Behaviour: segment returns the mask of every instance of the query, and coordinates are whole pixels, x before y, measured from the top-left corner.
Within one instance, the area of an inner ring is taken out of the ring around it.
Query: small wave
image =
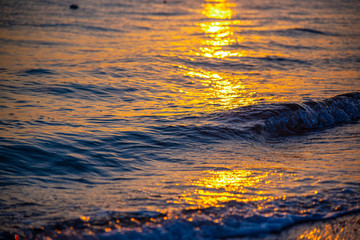
[[[212,113],[208,115],[195,117],[195,119],[187,119],[185,124],[152,127],[161,135],[170,136],[178,139],[191,139],[191,145],[193,142],[208,143],[214,143],[220,140],[228,140],[256,138],[260,135],[267,137],[285,136],[289,135],[306,133],[306,132],[319,130],[343,124],[351,123],[360,118],[360,93],[356,92],[336,96],[322,101],[311,101],[300,103],[268,104],[253,105],[240,108],[225,112]],[[189,141],[180,141],[184,143]]]
[[[244,131],[249,131],[258,134],[269,134],[272,136],[280,136],[285,135],[298,134],[310,131],[318,130],[343,124],[351,123],[360,118],[360,92],[353,92],[340,95],[320,101],[309,101],[301,103],[266,104],[249,106],[226,112],[213,114],[210,118],[213,121],[219,122],[235,129],[241,128]]]
[[[254,127],[254,129],[260,129],[264,130],[272,135],[285,135],[297,133],[302,133],[311,130],[324,129],[322,128],[332,127],[341,124],[351,123],[360,118],[360,93],[356,92],[336,96],[322,101],[311,101],[298,104],[295,103],[291,104],[284,104],[278,107],[280,109],[273,110],[271,116],[267,119],[265,121],[263,125]]]
[[[155,13],[151,13],[148,15],[159,16],[181,16],[189,14],[186,12],[153,12]]]
[[[291,36],[303,36],[305,35],[310,37],[311,36],[321,36],[319,35],[328,36],[336,36],[337,34],[332,32],[326,31],[322,31],[314,29],[308,28],[291,28],[289,29],[279,30],[275,31],[275,33],[286,34],[284,35]]]
[[[63,29],[82,29],[97,32],[120,32],[120,33],[124,32],[123,30],[119,29],[111,28],[107,26],[99,26],[80,24],[67,24],[63,23],[59,24],[60,23],[51,24],[45,23],[47,24],[31,24],[27,23],[22,25],[27,26],[28,26],[40,28],[46,28]]]
[[[291,64],[295,63],[306,64],[307,62],[303,60],[287,58],[279,57],[275,56],[273,57],[267,56],[269,57],[258,58],[258,59],[266,61],[279,63],[282,64],[286,63]]]
[[[85,99],[94,101],[98,101],[100,99],[106,101],[111,101],[114,97],[118,98],[119,97],[125,99],[127,94],[138,91],[138,88],[123,86],[125,87],[101,86],[97,86],[93,84],[70,83],[52,84],[47,84],[38,83],[34,84],[29,84],[29,87],[21,89],[24,91],[28,91],[38,94],[38,93],[47,94],[51,96],[61,96],[66,98],[79,99]]]
[[[94,26],[78,26],[87,30],[99,32],[117,32],[122,33],[125,31],[118,29],[110,28],[106,27]]]
[[[315,34],[325,35],[325,33],[324,32],[313,29],[305,28],[296,28],[292,29],[289,29],[293,31],[298,31],[303,32]]]
[[[290,44],[282,43],[274,41],[273,42],[272,40],[271,45],[292,50],[310,50],[314,51],[317,50],[321,50],[325,49],[325,47],[317,46],[309,46],[303,45],[296,43],[298,44]]]
[[[46,226],[39,235],[46,236],[56,235],[55,228],[59,233],[58,237],[76,239],[87,239],[87,233],[90,229],[99,239],[178,239],[179,235],[183,239],[221,239],[251,237],[257,238],[266,236],[270,234],[279,234],[288,228],[297,224],[330,219],[359,212],[358,206],[359,194],[350,190],[339,195],[339,189],[332,190],[301,197],[277,198],[270,200],[264,200],[246,203],[234,201],[224,202],[222,207],[199,208],[176,210],[165,213],[149,212],[104,212],[100,214],[55,224],[57,226]],[[343,206],[341,210],[337,209],[339,205]]]
[[[24,71],[25,74],[30,75],[50,75],[55,74],[54,72],[48,69],[44,69],[41,68],[37,69],[31,69]]]

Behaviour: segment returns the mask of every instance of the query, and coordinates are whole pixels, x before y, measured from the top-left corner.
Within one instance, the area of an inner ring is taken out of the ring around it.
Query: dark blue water
[[[179,1],[113,0],[72,2],[56,0],[0,1],[0,239],[210,239],[267,238],[299,223],[331,219],[360,211],[360,41],[359,15],[360,5],[358,1],[297,1],[185,0]],[[78,4],[78,9],[71,9],[70,4]]]

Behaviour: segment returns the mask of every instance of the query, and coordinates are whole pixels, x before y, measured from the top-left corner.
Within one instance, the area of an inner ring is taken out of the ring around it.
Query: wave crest
[[[305,132],[311,130],[321,129],[341,124],[350,123],[360,118],[360,92],[354,92],[336,96],[325,100],[316,102],[314,101],[305,102],[300,104],[283,104],[278,110],[273,110],[273,115],[267,118],[262,126],[254,126],[256,131],[262,130],[276,136],[279,135],[285,135]]]

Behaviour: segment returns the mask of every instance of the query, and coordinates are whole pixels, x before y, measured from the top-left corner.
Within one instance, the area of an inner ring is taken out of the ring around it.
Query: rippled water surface
[[[266,238],[271,233],[278,233],[297,223],[331,218],[360,211],[360,26],[360,1],[321,0],[317,1],[273,0],[104,0],[98,1],[22,0],[16,1],[0,1],[0,238],[51,239],[226,239],[246,237]],[[77,4],[79,9],[70,9],[70,4]]]

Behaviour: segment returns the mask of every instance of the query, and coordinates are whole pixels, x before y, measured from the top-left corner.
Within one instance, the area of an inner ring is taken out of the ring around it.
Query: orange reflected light
[[[287,197],[285,196],[276,197],[272,196],[269,196],[269,192],[262,190],[249,192],[248,187],[255,188],[262,188],[271,182],[264,180],[271,175],[269,172],[264,172],[258,173],[253,171],[241,170],[234,170],[230,171],[209,171],[207,172],[210,176],[192,182],[192,185],[203,189],[196,189],[192,192],[186,192],[180,196],[178,201],[175,203],[185,203],[193,206],[189,208],[208,207],[218,207],[223,206],[223,204],[230,201],[244,202],[268,200]]]
[[[242,76],[224,73],[223,71],[216,70],[207,71],[203,69],[196,69],[185,66],[177,66],[183,74],[199,81],[204,88],[188,88],[179,90],[179,92],[184,93],[192,98],[194,103],[201,103],[205,102],[208,107],[211,104],[217,108],[224,110],[237,108],[255,103],[256,95],[256,91],[249,91],[247,86],[243,84],[243,80],[248,80],[249,76]],[[234,33],[233,26],[240,25],[240,21],[231,19],[233,12],[232,8],[236,5],[226,0],[208,0],[203,6],[203,14],[212,20],[208,21],[203,21],[197,25],[206,36],[198,40],[202,43],[197,49],[190,52],[191,57],[190,60],[195,61],[194,56],[220,60],[225,59],[248,56],[250,51],[237,48],[232,48],[228,46],[244,40],[244,37],[238,37],[234,38]],[[192,83],[197,82],[192,80]]]
[[[80,219],[85,222],[89,222],[90,221],[90,217],[84,216],[80,216]]]
[[[231,4],[225,0],[219,0],[215,1],[207,0],[207,2],[202,13],[207,17],[209,18],[222,19],[230,19],[232,16],[232,12],[230,8],[229,7],[233,4]]]
[[[343,238],[345,234],[343,234],[341,233],[345,230],[342,228],[341,227],[340,231],[334,231],[334,227],[330,224],[326,224],[324,227],[320,228],[314,227],[313,229],[305,230],[301,235],[297,237],[297,240],[304,240],[306,239],[311,240],[330,239],[343,239]],[[348,235],[349,239],[353,239],[349,236]]]
[[[219,189],[223,189],[226,191],[233,191],[242,192],[243,186],[252,186],[261,179],[267,176],[267,175],[253,177],[249,177],[252,173],[251,171],[239,170],[234,170],[232,171],[222,171],[218,172],[214,171],[208,171],[212,176],[208,178],[204,178],[198,181],[194,181],[194,185],[208,188]]]
[[[203,32],[207,33],[209,37],[216,38],[221,38],[228,37],[233,35],[233,31],[231,29],[228,25],[230,22],[208,22],[206,23],[201,23],[200,26],[203,31]]]
[[[198,56],[203,56],[209,58],[220,58],[222,59],[228,57],[242,56],[243,53],[236,52],[232,52],[221,47],[230,45],[238,41],[230,37],[234,34],[232,29],[229,25],[234,23],[231,21],[227,21],[225,22],[213,22],[201,23],[200,26],[203,32],[204,32],[212,39],[206,39],[203,43],[204,47],[200,47],[199,49],[201,52],[195,54]]]
[[[195,55],[211,58],[222,58],[240,56],[235,52],[231,52],[227,50],[222,49],[221,46],[226,46],[231,44],[236,41],[230,37],[233,35],[233,31],[230,25],[239,23],[239,21],[216,21],[214,22],[205,22],[200,24],[201,30],[209,36],[207,37],[213,38],[210,40],[205,40],[203,43],[204,47],[198,48],[201,52]],[[229,8],[235,4],[231,4],[226,0],[219,1],[208,1],[204,6],[203,14],[208,18],[221,19],[231,19],[232,15],[232,10],[233,9]]]
[[[251,104],[255,101],[252,96],[255,93],[250,93],[245,90],[245,86],[242,84],[241,79],[221,73],[210,71],[200,70],[196,70],[192,68],[188,68],[185,66],[178,66],[179,69],[182,69],[184,75],[200,80],[203,86],[207,87],[207,89],[203,89],[198,92],[187,92],[185,93],[191,96],[197,97],[201,96],[201,98],[211,104],[220,104],[222,109],[230,109]]]

